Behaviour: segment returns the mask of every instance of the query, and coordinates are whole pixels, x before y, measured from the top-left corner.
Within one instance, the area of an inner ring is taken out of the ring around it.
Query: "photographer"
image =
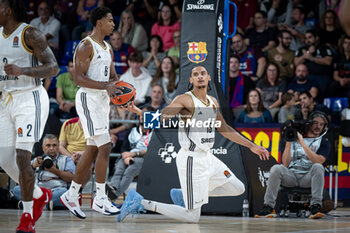
[[[143,123],[140,121],[139,125],[131,129],[126,136],[121,149],[122,153],[122,157],[116,161],[114,169],[114,173],[111,179],[110,184],[106,187],[108,191],[108,196],[111,200],[115,200],[119,196],[125,192],[135,177],[139,175],[144,161],[144,156],[146,155],[148,146],[152,135],[152,131],[148,129],[143,128]],[[155,109],[149,106],[146,106],[141,109],[144,111],[155,111]]]
[[[296,141],[290,141],[292,137],[287,137],[285,148],[282,157],[282,164],[273,166],[270,170],[270,174],[264,198],[264,207],[255,217],[275,217],[276,215],[274,209],[278,192],[281,185],[288,187],[294,187],[311,188],[311,197],[310,210],[311,214],[309,218],[314,219],[322,218],[324,216],[320,211],[322,205],[322,201],[324,185],[324,168],[322,164],[326,161],[330,151],[330,142],[324,136],[327,130],[328,121],[327,117],[323,112],[315,111],[310,116],[308,120],[309,124],[306,124],[306,131],[303,137],[301,133],[296,132]],[[285,123],[286,128],[293,127],[293,124],[289,125]]]
[[[59,153],[59,146],[57,137],[51,134],[48,134],[44,137],[42,147],[44,154],[33,159],[31,163],[34,170],[36,170],[36,178],[35,180],[38,186],[50,189],[53,194],[52,200],[53,204],[53,207],[61,207],[63,206],[59,199],[62,194],[67,191],[71,181],[72,181],[75,170],[75,166],[73,160],[67,156],[61,155]],[[21,199],[21,192],[19,186],[15,186],[13,189],[13,193],[16,199],[19,200]]]

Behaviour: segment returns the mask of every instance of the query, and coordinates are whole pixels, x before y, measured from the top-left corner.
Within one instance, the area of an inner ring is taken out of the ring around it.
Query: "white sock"
[[[23,213],[29,213],[33,219],[33,201],[22,201],[23,207]]]
[[[199,208],[191,210],[187,210],[187,209],[180,206],[168,204],[161,203],[159,202],[151,201],[143,199],[141,203],[145,208],[147,210],[159,213],[168,217],[184,222],[197,223],[199,220],[201,213],[201,208]]]
[[[78,196],[78,193],[80,189],[81,185],[82,184],[77,184],[77,183],[73,181],[72,180],[71,185],[68,191],[69,196]]]
[[[102,198],[106,196],[105,191],[105,183],[97,183],[96,181],[96,196],[98,199]]]
[[[41,189],[38,185],[35,184],[34,187],[33,194],[33,198],[37,199],[41,197],[43,194],[42,190]]]

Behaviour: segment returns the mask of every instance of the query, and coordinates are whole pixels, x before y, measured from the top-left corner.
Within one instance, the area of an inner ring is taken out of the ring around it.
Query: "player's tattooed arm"
[[[37,29],[32,27],[28,27],[28,28],[25,32],[24,36],[25,42],[28,47],[33,50],[34,54],[38,60],[42,65],[35,67],[27,67],[23,68],[23,73],[26,75],[37,78],[43,78],[52,77],[58,74],[59,70],[57,62],[55,57],[52,51],[48,45],[47,41],[44,35]]]

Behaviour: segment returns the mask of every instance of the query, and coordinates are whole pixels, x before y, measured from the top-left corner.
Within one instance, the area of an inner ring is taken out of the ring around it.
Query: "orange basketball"
[[[134,101],[136,94],[136,89],[130,84],[126,82],[122,81],[118,81],[117,83],[116,81],[116,85],[124,88],[125,89],[121,90],[123,93],[116,92],[116,97],[111,97],[111,102],[116,105],[119,106],[125,105],[130,102]]]

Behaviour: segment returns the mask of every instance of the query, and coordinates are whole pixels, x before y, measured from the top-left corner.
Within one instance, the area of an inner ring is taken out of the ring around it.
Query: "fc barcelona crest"
[[[188,42],[188,45],[189,47],[187,52],[188,58],[191,62],[196,63],[200,63],[206,60],[207,54],[208,54],[206,46],[208,44],[205,42]]]

